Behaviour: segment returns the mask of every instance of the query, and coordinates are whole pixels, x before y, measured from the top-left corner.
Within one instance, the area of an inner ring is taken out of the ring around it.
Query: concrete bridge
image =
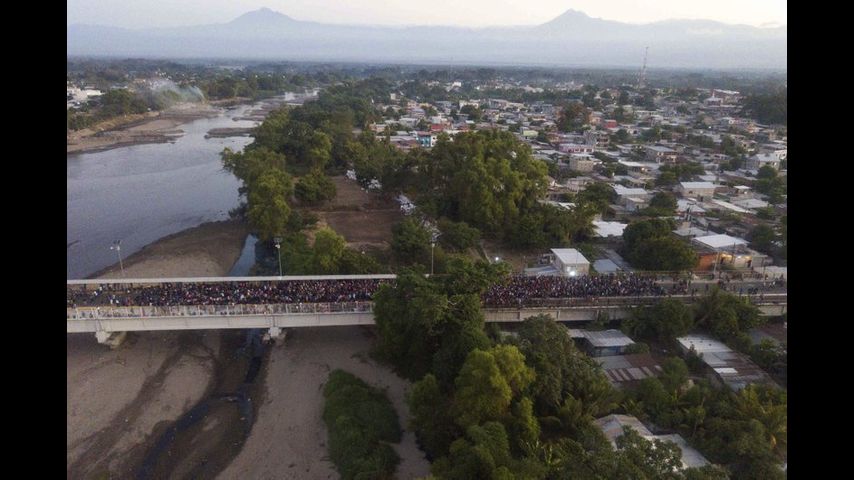
[[[95,333],[100,342],[109,343],[125,332],[135,331],[268,328],[270,337],[278,337],[284,328],[357,325],[374,325],[373,302],[338,302],[333,303],[303,303],[244,305],[121,306],[104,306],[67,308],[67,333]],[[524,306],[508,308],[484,307],[485,321],[498,323],[519,322],[536,314],[547,314],[562,322],[576,322],[591,321],[604,314],[610,319],[625,319],[633,307],[656,303],[665,297],[653,296],[539,299]],[[84,280],[70,280],[68,286],[128,285],[136,287],[155,284],[188,282],[195,283],[231,282],[239,281],[256,282],[288,280],[333,280],[374,278],[393,279],[394,275],[355,275],[349,276],[273,277],[241,277],[176,279]],[[760,297],[755,295],[748,298],[766,315],[781,315],[786,312],[786,293],[766,293]],[[671,297],[690,303],[700,296],[675,295]]]

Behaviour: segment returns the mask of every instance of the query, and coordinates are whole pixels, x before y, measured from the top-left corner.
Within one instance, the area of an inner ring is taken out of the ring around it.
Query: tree
[[[647,213],[659,216],[668,216],[674,214],[678,205],[676,197],[671,192],[658,192],[651,198]]]
[[[644,270],[669,271],[680,271],[691,270],[695,268],[699,260],[697,253],[687,244],[682,240],[669,236],[664,236],[648,240],[639,245],[630,261],[635,265]]]
[[[407,403],[409,407],[411,416],[410,427],[417,435],[420,444],[434,459],[446,455],[450,446],[454,439],[460,436],[461,431],[450,414],[450,403],[448,397],[441,391],[439,383],[434,375],[428,374],[421,380],[415,383],[407,395]]]
[[[774,250],[774,243],[776,240],[777,236],[772,227],[765,224],[759,224],[751,230],[748,236],[752,248],[764,253],[772,254]]]
[[[628,470],[632,472],[631,478],[642,479],[679,479],[680,475],[677,470],[681,467],[681,459],[682,453],[679,447],[673,442],[656,440],[650,441],[646,440],[630,427],[626,426],[623,433],[616,440],[619,462]]]
[[[338,274],[340,263],[346,248],[346,241],[332,229],[325,227],[317,231],[315,235],[315,241],[313,251],[312,262],[315,271],[321,274]]]
[[[299,179],[295,186],[295,197],[302,202],[308,204],[314,204],[334,198],[337,194],[337,190],[335,185],[328,177],[318,170],[314,170]]]
[[[556,122],[558,130],[565,132],[574,131],[579,129],[584,125],[588,123],[590,111],[583,103],[573,102],[563,106]]]
[[[499,420],[507,414],[512,400],[534,380],[535,374],[525,363],[524,357],[515,346],[500,345],[486,351],[477,349],[470,352],[455,382],[456,388],[453,410],[457,424],[465,428],[485,422]]]
[[[691,309],[680,300],[667,298],[650,307],[642,307],[634,310],[631,317],[625,321],[624,325],[630,335],[645,339],[656,339],[665,343],[688,333],[693,326],[693,315]]]
[[[452,141],[445,135],[441,135],[438,142],[418,166],[421,186],[419,190],[425,193],[422,208],[439,216],[444,216],[454,221],[463,221],[485,233],[502,235],[508,233],[525,214],[539,205],[538,201],[547,189],[547,166],[542,162],[533,158],[529,147],[521,143],[509,132],[493,131],[479,131],[457,134]]]
[[[266,242],[278,235],[285,233],[288,219],[291,213],[287,200],[291,194],[293,189],[290,176],[286,173],[277,169],[271,169],[260,175],[256,182],[250,185],[248,200],[249,207],[247,213],[249,222],[258,233],[259,239]]]
[[[468,119],[477,122],[482,119],[482,112],[476,105],[466,104],[460,109],[460,113],[468,115]]]
[[[425,264],[429,262],[431,250],[431,233],[410,216],[401,222],[395,225],[392,229],[393,236],[391,244],[392,250],[399,259],[412,263],[418,263]]]
[[[763,321],[758,308],[747,300],[713,287],[709,293],[700,298],[696,304],[695,325],[706,329],[725,341],[732,339],[740,332],[745,332],[752,328],[761,325]]]
[[[480,240],[480,231],[464,222],[454,222],[445,218],[441,218],[438,223],[438,227],[441,233],[440,240],[443,244],[454,250],[463,251],[476,246]]]

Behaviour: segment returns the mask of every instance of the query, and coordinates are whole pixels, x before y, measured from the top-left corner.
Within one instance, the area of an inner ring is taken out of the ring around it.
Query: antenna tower
[[[645,47],[645,51],[643,65],[638,77],[637,88],[639,89],[645,87],[647,61],[647,57],[649,46]]]

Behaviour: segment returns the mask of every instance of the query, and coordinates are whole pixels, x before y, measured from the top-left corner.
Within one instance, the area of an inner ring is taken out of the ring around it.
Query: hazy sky
[[[676,18],[698,18],[760,26],[764,24],[787,25],[787,0],[432,0],[426,1],[400,0],[124,0],[67,0],[67,24],[80,23],[110,25],[132,28],[163,27],[227,22],[248,11],[266,7],[300,20],[332,23],[394,25],[450,25],[480,27],[494,25],[530,25],[544,23],[571,8],[595,17],[631,23],[643,23]]]

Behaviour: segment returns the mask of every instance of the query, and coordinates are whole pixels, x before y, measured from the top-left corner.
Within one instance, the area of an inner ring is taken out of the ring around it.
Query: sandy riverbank
[[[130,478],[129,463],[140,456],[143,445],[150,440],[158,424],[173,421],[199,401],[211,386],[214,364],[220,352],[220,332],[212,331],[150,332],[130,333],[125,343],[114,351],[99,345],[92,334],[67,334],[67,478],[84,479],[110,472],[110,478]],[[186,276],[224,276],[239,256],[247,231],[246,225],[235,222],[213,222],[159,240],[127,259],[125,271],[128,277],[149,278]],[[115,265],[100,275],[105,278],[119,276],[119,268]]]
[[[402,427],[406,428],[409,415],[404,398],[410,384],[387,368],[371,360],[367,355],[372,343],[372,336],[362,327],[292,328],[283,346],[274,347],[270,353],[264,381],[265,401],[260,407],[255,425],[241,452],[219,476],[221,480],[252,478],[262,479],[334,479],[339,477],[328,457],[326,444],[328,439],[326,426],[322,420],[323,398],[322,390],[330,371],[339,368],[349,371],[375,386],[385,389],[398,413]],[[405,429],[402,442],[394,447],[402,459],[395,476],[399,479],[406,480],[427,476],[430,465],[416,445],[414,433]]]
[[[246,224],[236,221],[223,221],[208,223],[162,238],[124,259],[125,278],[167,278],[225,276],[239,257],[245,240],[249,232]],[[121,272],[119,265],[114,265],[93,275],[96,278],[121,278]]]
[[[149,112],[144,114],[128,115],[102,122],[90,128],[67,133],[67,154],[89,153],[127,146],[148,143],[163,143],[183,133],[178,127],[185,123],[196,119],[214,116],[220,113],[220,109],[205,103],[182,103],[160,112]]]

